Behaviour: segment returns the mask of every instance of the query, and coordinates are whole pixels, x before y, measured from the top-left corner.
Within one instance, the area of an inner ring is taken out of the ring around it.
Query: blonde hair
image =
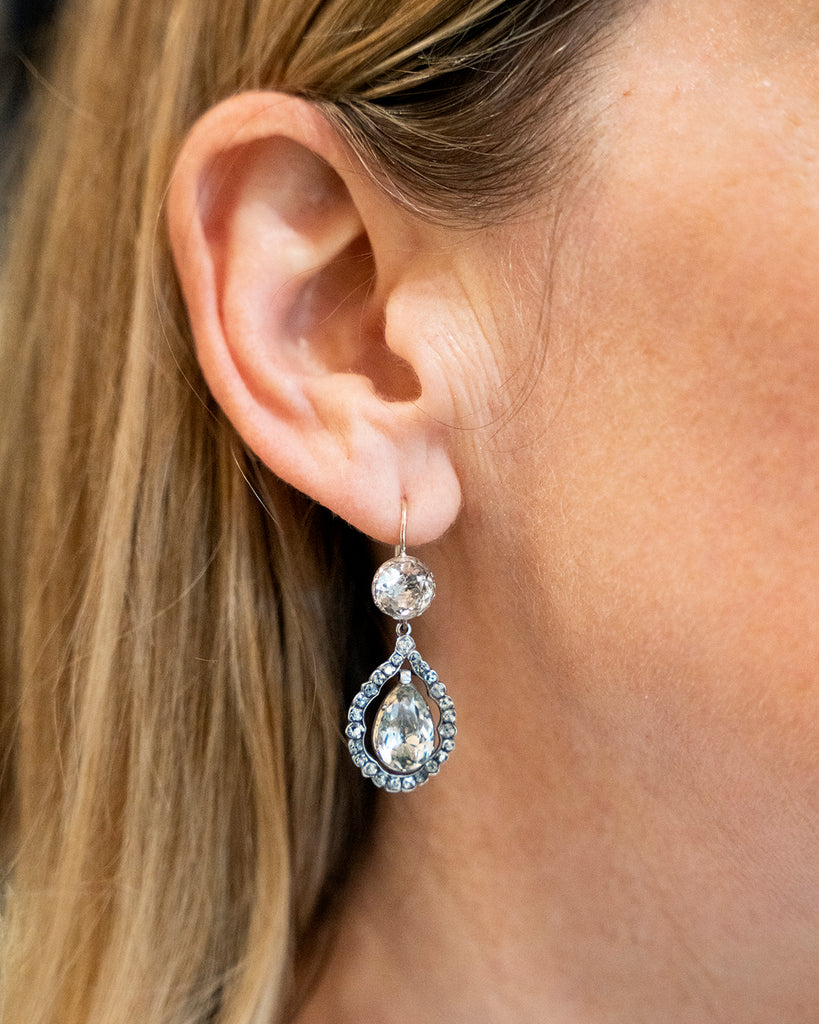
[[[36,136],[8,252],[3,303],[0,574],[2,631],[2,849],[5,867],[0,1020],[30,1024],[194,1024],[266,1024],[292,1015],[348,865],[368,821],[372,798],[348,764],[339,726],[345,696],[381,657],[379,632],[367,609],[368,544],[261,468],[241,445],[207,392],[196,364],[163,225],[163,200],[174,159],[188,127],[212,103],[242,88],[278,87],[314,99],[345,134],[386,189],[428,216],[447,217],[466,207],[474,221],[502,215],[523,194],[533,194],[536,168],[559,169],[570,121],[564,75],[578,64],[601,26],[601,3],[476,0],[76,0],[63,18],[56,57],[36,106]]]

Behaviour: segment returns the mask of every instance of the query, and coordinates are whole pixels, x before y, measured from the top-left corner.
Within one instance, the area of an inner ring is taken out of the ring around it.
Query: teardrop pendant
[[[377,667],[354,698],[349,709],[346,733],[353,762],[377,786],[391,792],[412,790],[437,773],[453,749],[456,730],[456,715],[453,703],[437,674],[421,657],[415,646],[408,623],[400,625],[395,650],[388,660]],[[379,697],[385,686],[400,671],[400,681],[385,697],[375,717],[370,737],[367,725],[368,711]],[[423,683],[428,697],[437,706],[439,717],[437,729],[427,702],[411,680],[413,675]],[[411,669],[400,669],[406,661]]]
[[[390,658],[375,669],[354,698],[349,709],[346,733],[352,760],[376,786],[392,792],[413,790],[438,771],[453,749],[456,730],[456,717],[453,703],[437,674],[421,657],[415,646],[408,620],[422,614],[435,596],[435,583],[431,571],[419,560],[406,554],[406,505],[402,504],[400,541],[394,557],[381,565],[375,575],[372,587],[373,598],[379,609],[398,621],[396,646]],[[400,671],[399,681],[387,693],[375,715],[370,734],[368,713],[388,683]],[[413,676],[425,686],[427,698],[437,707],[437,727],[427,701],[412,680]],[[407,661],[410,668],[402,668]]]
[[[432,716],[420,693],[410,681],[410,671],[405,669],[400,674],[401,681],[384,699],[373,723],[372,741],[376,757],[388,771],[402,774],[417,770],[434,752],[435,731]]]

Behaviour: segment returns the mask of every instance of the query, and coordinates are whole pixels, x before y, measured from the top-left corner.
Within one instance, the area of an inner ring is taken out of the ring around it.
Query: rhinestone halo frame
[[[422,658],[415,646],[408,623],[401,623],[394,651],[391,656],[374,670],[353,699],[348,712],[348,723],[345,731],[352,760],[361,771],[363,776],[388,792],[412,791],[438,772],[454,748],[454,738],[457,731],[454,705],[438,675]],[[397,674],[407,660],[414,676],[423,682],[430,700],[438,707],[439,719],[436,731],[438,742],[432,753],[416,770],[406,773],[389,772],[368,749],[365,742],[367,734],[366,713],[380,695],[386,683]]]

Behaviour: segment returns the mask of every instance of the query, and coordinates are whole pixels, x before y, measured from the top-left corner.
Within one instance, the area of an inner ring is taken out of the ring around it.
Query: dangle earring
[[[381,611],[397,620],[395,650],[388,660],[375,669],[353,700],[349,709],[346,733],[352,760],[374,784],[391,792],[413,790],[437,772],[454,747],[456,714],[453,703],[437,674],[421,657],[412,638],[409,620],[423,614],[436,594],[433,574],[422,562],[406,553],[406,503],[402,502],[399,543],[394,556],[380,566],[373,579],[372,592],[374,602]],[[396,673],[400,678],[383,699],[369,727],[368,711]],[[430,699],[438,708],[437,726],[426,700],[412,682],[413,675],[422,682]],[[410,668],[401,668],[407,661]]]

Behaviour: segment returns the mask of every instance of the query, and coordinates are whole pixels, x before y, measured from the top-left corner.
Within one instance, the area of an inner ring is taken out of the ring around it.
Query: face
[[[600,772],[602,788],[617,774],[644,802],[653,822],[688,835],[701,826],[731,837],[745,879],[773,870],[781,880],[781,899],[796,904],[819,886],[815,840],[819,822],[819,399],[819,3],[794,0],[760,4],[755,0],[656,0],[640,6],[604,54],[593,87],[597,122],[591,151],[555,222],[531,219],[492,244],[520,269],[513,280],[496,265],[490,278],[505,283],[484,299],[486,309],[504,304],[508,332],[479,311],[474,336],[486,338],[487,401],[481,409],[465,402],[464,417],[494,424],[467,434],[460,447],[467,480],[466,523],[494,571],[491,585],[474,588],[490,611],[472,608],[475,619],[510,620],[528,666],[542,665],[541,697],[558,734],[572,736],[574,771]],[[537,330],[547,347],[537,378],[521,407],[504,420],[516,384],[532,376],[530,351],[521,361],[520,338]],[[532,689],[520,686],[503,697],[526,708]],[[544,266],[548,269],[548,327],[543,326]],[[694,877],[690,860],[676,869]],[[488,246],[481,260],[498,263]]]
[[[612,50],[613,73],[604,79],[599,133],[588,176],[568,205],[556,248],[550,344],[554,344],[525,426],[541,424],[532,452],[542,486],[533,520],[546,530],[543,543],[563,546],[588,607],[589,625],[609,624],[606,659],[625,639],[668,679],[686,680],[706,704],[729,700],[737,713],[765,705],[786,724],[796,715],[819,710],[819,327],[819,7],[814,3],[755,4],[749,0],[648,4]]]

